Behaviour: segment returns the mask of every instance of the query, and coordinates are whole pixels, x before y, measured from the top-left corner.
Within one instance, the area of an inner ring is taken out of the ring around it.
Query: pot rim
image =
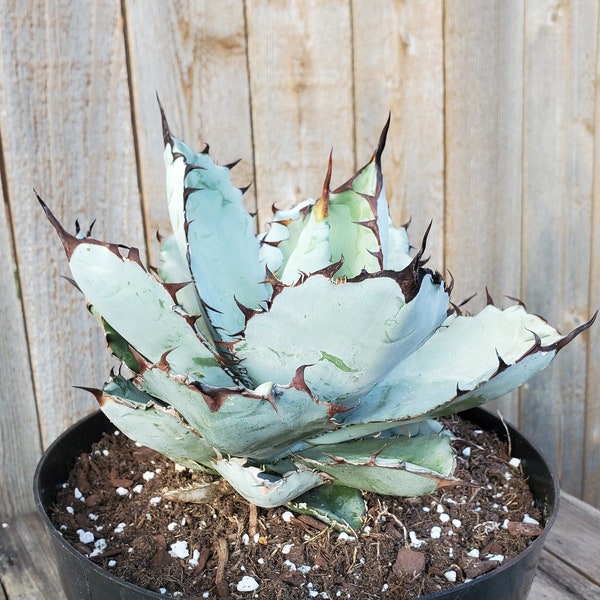
[[[469,581],[460,583],[452,587],[420,597],[414,600],[433,600],[451,597],[451,593],[472,588],[496,577],[500,577],[518,561],[535,551],[537,547],[544,544],[548,533],[556,521],[560,502],[560,488],[556,475],[539,449],[515,427],[484,408],[478,407],[457,413],[463,418],[471,418],[485,429],[492,429],[488,423],[492,422],[496,425],[494,429],[505,438],[507,429],[511,438],[520,437],[542,463],[550,476],[551,484],[551,492],[544,498],[534,496],[536,502],[545,502],[543,532],[522,552],[493,570]],[[37,510],[41,515],[49,534],[74,558],[86,560],[91,570],[133,591],[143,591],[149,598],[164,599],[168,596],[139,586],[116,576],[98,565],[75,549],[62,535],[52,522],[46,510],[42,495],[41,474],[53,452],[73,432],[101,415],[105,417],[109,424],[117,429],[98,409],[75,422],[60,434],[43,453],[35,469],[33,483],[34,500]],[[478,423],[478,418],[488,422],[484,424]]]

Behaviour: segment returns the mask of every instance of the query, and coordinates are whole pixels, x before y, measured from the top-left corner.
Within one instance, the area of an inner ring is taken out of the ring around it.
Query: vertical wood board
[[[596,507],[600,507],[600,323],[596,323],[588,332],[586,338],[586,376],[585,423],[583,457],[583,489],[582,498]],[[600,121],[600,45],[598,45],[596,56],[594,138],[592,206],[592,228],[590,254],[591,258],[590,273],[590,291],[589,312],[600,309],[600,129],[598,125]],[[600,15],[599,13],[597,31],[600,31]]]
[[[0,391],[0,482],[0,520],[8,519],[24,511],[32,510],[34,505],[31,490],[33,474],[41,449],[34,391],[32,383],[26,332],[20,296],[18,275],[13,253],[8,204],[4,204],[0,212],[0,290],[1,294],[0,327],[0,380],[2,384]],[[0,190],[0,200],[4,199]]]
[[[523,2],[499,0],[482,5],[477,2],[447,2],[445,6],[445,101],[446,135],[445,267],[455,277],[454,302],[459,303],[476,292],[477,296],[465,309],[477,313],[486,303],[486,286],[497,304],[504,305],[502,294],[518,296],[520,291],[521,207],[522,89]],[[512,393],[497,404],[508,421],[518,424],[518,394]]]
[[[529,310],[541,314],[565,333],[589,318],[588,307],[590,260],[592,179],[593,175],[593,134],[597,40],[597,5],[593,3],[574,3],[562,6],[550,1],[527,4],[525,44],[524,137],[524,203],[522,267],[523,295]],[[581,495],[583,468],[586,358],[584,337],[580,337],[564,350],[549,370],[531,381],[523,390],[522,424],[525,432],[530,433],[553,464],[557,467],[561,484],[565,490],[576,495]]]
[[[84,228],[96,217],[95,234],[119,242],[126,236],[134,243],[143,243],[135,162],[134,158],[120,2],[74,3],[65,0],[42,5],[35,2],[13,3],[0,23],[0,73],[3,122],[2,137],[7,196],[13,218],[16,259],[20,277],[34,381],[44,444],[48,443],[68,425],[95,406],[91,395],[71,389],[74,384],[101,386],[108,374],[108,361],[99,327],[87,313],[82,297],[58,276],[69,272],[58,240],[31,191],[35,187],[68,229],[78,216]]]
[[[243,4],[237,0],[216,3],[191,1],[172,3],[128,0],[125,4],[134,110],[141,182],[152,263],[158,263],[155,233],[167,234],[171,231],[166,202],[162,131],[156,94],[161,98],[173,136],[183,140],[198,152],[208,143],[212,158],[220,165],[243,159],[232,171],[233,182],[242,188],[253,182],[252,142],[244,12]],[[256,206],[254,189],[252,185],[245,196],[247,210],[254,211]]]
[[[5,590],[8,600],[66,600],[60,580],[54,554],[51,547],[49,537],[39,516],[35,513],[28,513],[6,523],[0,530],[0,590]]]
[[[307,198],[320,196],[326,172],[329,150],[333,149],[332,189],[346,181],[353,173],[355,166],[352,82],[352,50],[350,5],[348,1],[339,0],[323,3],[315,0],[299,3],[288,0],[276,3],[260,0],[248,0],[247,6],[248,47],[257,197],[261,229],[270,218],[272,205],[283,208]]]
[[[430,267],[443,270],[444,200],[444,88],[443,7],[441,2],[420,1],[409,3],[399,3],[392,0],[369,2],[353,0],[354,88],[357,157],[359,162],[368,160],[377,142],[378,130],[390,112],[391,122],[382,164],[387,197],[394,222],[397,226],[410,221],[409,235],[414,246],[418,246],[429,222],[433,221],[426,254],[431,256]]]

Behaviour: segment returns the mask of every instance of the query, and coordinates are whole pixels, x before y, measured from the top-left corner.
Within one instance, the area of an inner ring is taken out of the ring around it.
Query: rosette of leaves
[[[161,242],[161,267],[147,269],[137,249],[68,233],[40,199],[65,248],[73,279],[104,328],[111,351],[126,365],[100,390],[92,390],[105,414],[124,434],[190,468],[206,470],[225,478],[203,488],[174,492],[180,499],[206,500],[230,486],[249,501],[265,508],[284,504],[347,528],[359,528],[364,511],[363,490],[390,495],[421,495],[458,482],[454,475],[455,459],[449,436],[433,418],[480,405],[509,392],[549,364],[557,352],[594,320],[564,336],[519,303],[502,310],[490,303],[475,316],[464,315],[450,300],[451,287],[423,259],[427,232],[419,250],[411,254],[406,227],[395,227],[390,220],[380,165],[389,121],[370,161],[338,189],[330,190],[332,156],[320,197],[275,213],[267,231],[256,236],[253,219],[243,208],[242,191],[231,183],[230,168],[213,163],[207,148],[198,154],[172,135],[163,114],[168,208],[173,232]]]

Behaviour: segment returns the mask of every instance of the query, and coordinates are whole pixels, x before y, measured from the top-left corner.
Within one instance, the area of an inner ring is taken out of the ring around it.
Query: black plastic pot
[[[67,430],[46,450],[37,467],[34,478],[34,494],[37,507],[49,532],[57,559],[62,584],[68,600],[120,600],[165,599],[164,595],[141,588],[116,577],[93,563],[67,543],[53,525],[48,515],[57,493],[66,480],[78,456],[90,450],[92,444],[100,439],[103,432],[112,431],[114,427],[102,413],[98,411],[82,419]],[[556,517],[558,506],[559,490],[557,481],[541,454],[515,429],[509,426],[513,455],[520,458],[536,501],[544,516],[545,526],[543,533],[520,555],[494,570],[471,581],[437,593],[423,596],[421,600],[525,600],[528,595],[546,536]],[[498,418],[482,409],[473,409],[461,414],[484,429],[495,432],[506,439],[506,432],[503,424]]]

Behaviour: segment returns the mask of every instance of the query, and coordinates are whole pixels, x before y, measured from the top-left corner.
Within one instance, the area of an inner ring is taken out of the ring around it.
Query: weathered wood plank
[[[272,203],[282,208],[306,198],[320,195],[326,171],[329,150],[333,147],[333,165],[332,188],[342,184],[353,172],[355,164],[352,85],[351,17],[349,1],[337,0],[325,3],[314,0],[300,3],[288,1],[273,3],[263,0],[250,0],[247,4],[248,49],[257,194],[259,203],[259,218],[262,225],[270,219]],[[374,126],[380,128],[380,118]]]
[[[600,368],[600,327],[597,323],[587,334],[587,380],[585,410],[585,434],[583,478],[583,491],[582,498],[596,507],[600,507]],[[590,280],[590,293],[589,312],[595,311],[600,308],[600,209],[600,132],[600,94],[596,93],[594,125],[594,179],[592,193],[592,232],[590,253],[591,257]],[[600,82],[600,43],[596,57],[596,82]],[[600,33],[600,14],[598,29]]]
[[[446,161],[445,266],[456,278],[454,301],[459,302],[474,293],[479,295],[469,306],[478,311],[485,303],[485,286],[500,305],[502,294],[518,296],[520,292],[522,100],[523,79],[522,68],[524,6],[522,2],[500,0],[484,4],[474,1],[447,2],[445,6],[445,71]],[[513,393],[498,404],[507,421],[518,424],[518,395]]]
[[[65,0],[44,4],[37,2],[10,2],[0,21],[0,102],[5,187],[12,216],[17,262],[24,305],[33,374],[44,445],[55,438],[65,427],[94,406],[92,396],[72,389],[73,384],[100,386],[108,375],[108,360],[98,326],[87,312],[80,295],[58,276],[69,271],[57,237],[48,224],[31,190],[34,186],[64,223],[70,224],[79,216],[84,227],[97,217],[96,234],[120,241],[126,237],[142,243],[138,188],[134,156],[120,2],[76,3]],[[20,429],[19,434],[34,441],[39,432]]]
[[[36,463],[41,451],[34,393],[29,362],[29,354],[19,287],[19,276],[13,255],[11,225],[8,221],[9,211],[0,210],[0,284],[2,308],[0,312],[0,379],[2,386],[0,393],[0,508],[0,520],[9,519],[24,511],[31,511],[34,507],[31,492],[31,483]],[[0,190],[0,202],[4,198]]]
[[[42,522],[38,515],[34,513],[28,513],[10,521],[7,527],[0,528],[0,578],[1,586],[6,592],[8,600],[64,600],[65,596],[60,581],[49,539]]]
[[[591,231],[595,94],[594,74],[596,70],[598,6],[595,2],[558,5],[551,1],[528,3],[525,22],[525,58],[523,180],[524,199],[522,264],[523,296],[530,310],[543,315],[565,332],[587,320],[591,314],[588,308]],[[557,469],[563,489],[579,496],[582,490],[584,439],[586,362],[585,340],[582,336],[565,350],[550,370],[531,382],[523,391],[522,425]]]
[[[213,158],[222,165],[243,158],[231,173],[236,185],[246,186],[254,181],[244,11],[243,4],[236,0],[215,3],[188,1],[175,4],[140,0],[127,0],[125,13],[131,71],[132,91],[142,191],[152,261],[157,265],[155,232],[169,233],[170,227],[165,197],[162,129],[156,97],[157,92],[165,108],[172,132],[199,152],[209,142]],[[245,195],[247,210],[255,211],[254,186]]]
[[[444,205],[444,114],[443,3],[424,0],[408,3],[399,3],[392,0],[365,2],[354,0],[352,4],[354,56],[354,85],[357,157],[359,161],[366,161],[375,146],[378,129],[390,112],[391,122],[383,164],[386,192],[394,221],[398,225],[411,221],[410,232],[413,244],[418,245],[429,222],[434,221],[428,241],[427,254],[431,256],[431,267],[441,269],[443,265]]]
[[[583,573],[568,566],[559,558],[548,552],[543,552],[531,595],[528,600],[554,600],[558,598],[569,600],[579,600],[600,598],[600,586],[586,577]]]
[[[600,586],[600,562],[597,558],[600,554],[600,538],[597,534],[600,530],[600,512],[596,509],[569,494],[563,493],[561,497],[561,504],[557,520],[546,541],[546,550],[571,568],[581,573],[597,586]]]

